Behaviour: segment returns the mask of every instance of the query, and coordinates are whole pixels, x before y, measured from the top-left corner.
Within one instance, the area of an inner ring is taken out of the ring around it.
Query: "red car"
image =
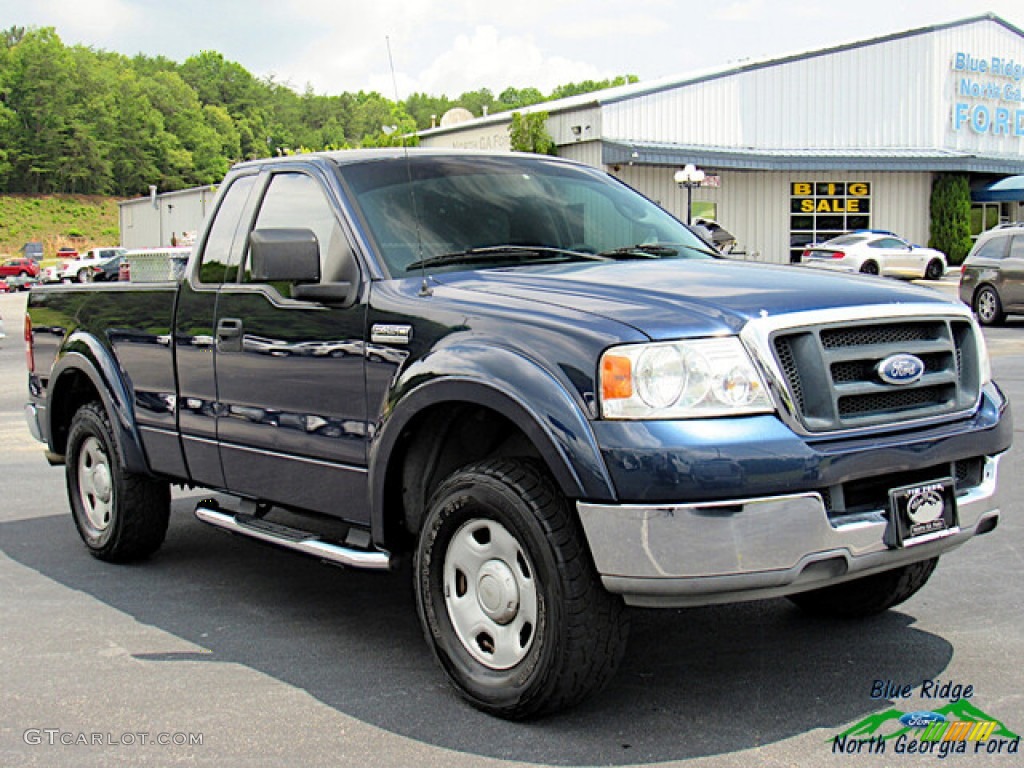
[[[14,258],[4,261],[0,266],[0,276],[7,277],[38,277],[40,270],[38,263],[31,259],[25,258]]]

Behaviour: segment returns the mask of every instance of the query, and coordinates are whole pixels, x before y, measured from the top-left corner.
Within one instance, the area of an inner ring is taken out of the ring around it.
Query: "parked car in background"
[[[61,282],[64,278],[63,276],[71,261],[78,259],[79,254],[76,249],[68,247],[61,247],[53,258],[43,260],[40,264],[41,269],[40,280],[44,283],[52,283]]]
[[[42,260],[43,256],[43,244],[38,241],[31,241],[25,243],[20,249],[23,256],[38,262]]]
[[[99,247],[90,249],[83,254],[64,262],[58,274],[59,280],[69,280],[82,283],[92,281],[96,267],[102,263],[123,254],[125,249],[113,247]]]
[[[922,278],[936,280],[942,277],[947,267],[945,255],[937,250],[913,244],[899,237],[879,231],[864,231],[843,235],[813,246],[803,251],[801,265],[846,272],[859,272],[868,274],[907,278]]]
[[[960,299],[972,308],[982,325],[995,325],[1003,322],[1007,314],[1024,314],[1024,223],[1004,224],[981,234],[962,265],[959,292]]]
[[[92,267],[91,280],[95,282],[101,282],[118,281],[120,278],[120,270],[125,258],[126,249],[120,248],[113,249],[101,249],[109,253]]]
[[[57,283],[62,281],[61,275],[67,265],[67,261],[62,261],[55,259],[47,259],[40,263],[41,271],[39,277],[40,281],[44,283]]]
[[[40,271],[39,265],[33,260],[29,258],[20,257],[4,260],[0,266],[0,276],[5,277],[20,277],[24,278],[37,277]]]

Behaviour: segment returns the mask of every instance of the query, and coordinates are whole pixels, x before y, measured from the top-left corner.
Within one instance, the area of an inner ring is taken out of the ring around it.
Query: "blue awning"
[[[1017,175],[1004,178],[972,190],[971,197],[973,202],[991,202],[1024,201],[1024,175]]]

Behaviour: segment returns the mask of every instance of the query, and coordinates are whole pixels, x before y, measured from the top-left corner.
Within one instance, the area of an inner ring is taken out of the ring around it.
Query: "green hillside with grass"
[[[0,195],[0,255],[17,255],[24,243],[31,241],[41,241],[44,245],[44,257],[51,258],[59,247],[70,246],[82,251],[93,246],[119,245],[119,223],[117,198],[102,196],[68,195],[29,196],[25,195]]]

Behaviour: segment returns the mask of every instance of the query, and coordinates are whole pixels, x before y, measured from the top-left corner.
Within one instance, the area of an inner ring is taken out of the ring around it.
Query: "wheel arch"
[[[454,469],[469,463],[494,456],[519,456],[535,459],[544,465],[559,489],[569,498],[615,498],[615,490],[584,412],[555,379],[513,352],[486,350],[492,362],[501,361],[506,364],[488,366],[489,376],[435,373],[430,379],[399,395],[402,385],[395,387],[396,396],[372,442],[369,455],[371,522],[374,540],[393,549],[416,530],[433,489]],[[471,440],[461,439],[460,430],[471,436]],[[413,373],[402,380],[418,379]]]
[[[134,416],[130,391],[111,352],[93,337],[83,333],[75,333],[69,339],[64,352],[53,368],[47,390],[47,413],[50,448],[54,454],[63,456],[66,451],[67,439],[73,417],[79,408],[88,401],[100,401],[110,417],[119,455],[125,466],[131,472],[149,474],[148,468]]]

